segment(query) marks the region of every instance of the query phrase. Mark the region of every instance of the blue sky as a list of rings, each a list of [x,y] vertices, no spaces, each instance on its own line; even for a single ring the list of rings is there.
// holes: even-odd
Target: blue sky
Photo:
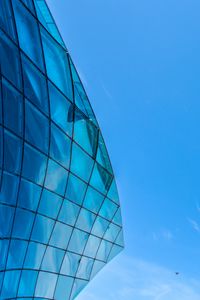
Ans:
[[[123,215],[126,249],[96,277],[77,299],[82,300],[170,300],[200,300],[200,270],[199,266],[200,248],[200,45],[200,0],[139,0],[47,0],[63,37],[81,77],[99,122],[108,148],[117,179]],[[174,271],[179,271],[181,275],[175,276]]]

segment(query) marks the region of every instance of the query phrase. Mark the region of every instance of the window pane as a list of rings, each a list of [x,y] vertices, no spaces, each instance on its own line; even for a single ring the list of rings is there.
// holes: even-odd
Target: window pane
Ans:
[[[81,180],[75,176],[70,173],[67,186],[66,198],[67,198],[74,202],[78,204],[82,204],[83,199],[86,191],[87,185]]]
[[[34,213],[21,209],[17,208],[15,216],[13,231],[12,233],[13,237],[19,238],[22,239],[29,239],[35,215]]]
[[[28,249],[25,262],[25,268],[35,269],[39,269],[41,264],[42,260],[46,247],[47,246],[34,242],[29,242]]]
[[[21,207],[35,211],[38,205],[38,204],[40,197],[41,191],[41,187],[30,182],[24,179],[21,179],[19,196],[18,203],[19,206]]]
[[[79,206],[67,200],[64,200],[58,219],[63,222],[72,226],[74,226],[75,223],[79,212],[80,208]]]
[[[2,183],[0,195],[0,201],[1,203],[5,203],[13,205],[15,205],[17,200],[17,196],[19,184],[19,177],[16,176],[6,172],[3,172],[2,177]]]
[[[79,215],[76,225],[76,227],[85,231],[90,232],[91,230],[96,216],[92,213],[87,210],[86,210],[82,208]]]
[[[24,259],[25,257],[27,247],[28,243],[25,241],[15,240],[11,240],[9,251],[7,266],[8,269],[22,268]]]
[[[49,159],[48,163],[48,167],[47,172],[45,183],[45,187],[61,195],[64,195],[65,190],[67,181],[68,173],[66,170],[52,160]]]
[[[96,213],[98,212],[104,199],[104,197],[99,193],[91,187],[89,186],[87,190],[87,192],[84,201],[83,206],[88,209]]]
[[[22,154],[22,141],[14,135],[9,132],[10,131],[4,130],[4,164],[5,170],[6,170],[12,173],[20,173],[21,168]]]
[[[11,38],[16,39],[16,36],[14,22],[12,14],[11,6],[10,5],[10,1],[6,0],[1,0],[0,3],[0,28],[7,32],[7,33]]]
[[[65,252],[62,250],[58,249],[48,246],[45,253],[43,261],[41,268],[42,270],[52,272],[59,273],[59,272],[63,258]]]
[[[81,260],[81,256],[80,255],[69,252],[66,252],[65,257],[63,261],[62,267],[61,270],[61,274],[72,276],[74,277],[76,274],[79,264]]]
[[[34,295],[35,287],[37,279],[38,273],[37,271],[25,270],[23,270],[21,276],[21,278],[18,292],[18,296],[24,297],[24,294],[27,297],[33,297]]]
[[[39,207],[38,212],[42,214],[50,217],[56,219],[62,203],[62,198],[54,193],[51,192],[45,189],[44,189],[42,193],[42,197],[41,198]]]
[[[32,59],[35,64],[43,70],[44,70],[44,66],[42,53],[39,34],[38,25],[35,19],[21,3],[19,0],[12,0],[18,34],[20,46],[27,55]]]
[[[53,233],[50,240],[50,245],[58,247],[64,249],[66,249],[71,235],[72,229],[73,228],[59,222],[56,222],[56,224],[54,228]]]
[[[59,276],[56,289],[55,295],[55,299],[58,300],[69,299],[73,283],[74,279],[70,277],[63,276]]]
[[[68,249],[78,254],[82,254],[86,243],[88,239],[89,235],[86,233],[80,230],[76,229],[74,229],[72,235],[69,245]]]
[[[48,298],[53,299],[53,296],[56,284],[57,279],[57,275],[45,272],[39,272],[38,281],[37,279],[37,284],[34,297]]]
[[[40,113],[38,109],[36,109],[27,99],[26,102],[26,106],[25,108],[26,112],[25,116],[26,116],[25,137],[27,141],[28,141],[41,150],[47,153],[48,152],[49,140],[49,121],[44,115]]]
[[[47,244],[48,242],[53,229],[54,223],[54,221],[46,217],[40,216],[42,215],[37,215],[36,218],[31,238],[32,240]]]
[[[72,100],[72,91],[71,78],[70,74],[68,57],[66,51],[56,42],[53,39],[45,30],[41,28],[42,40],[43,45],[46,64],[47,72],[48,77],[52,80],[59,89],[71,100]]]

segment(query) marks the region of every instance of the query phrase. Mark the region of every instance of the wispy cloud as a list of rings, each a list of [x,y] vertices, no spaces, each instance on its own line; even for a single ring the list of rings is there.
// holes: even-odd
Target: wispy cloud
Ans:
[[[169,230],[167,229],[163,229],[157,232],[153,232],[152,234],[153,240],[157,241],[161,239],[168,240],[166,241],[171,241],[174,237],[173,233]]]
[[[188,220],[191,225],[193,229],[199,233],[200,233],[200,226],[197,221],[194,220],[190,218],[188,218]]]
[[[176,277],[174,271],[146,261],[130,258],[124,255],[122,255],[109,265],[103,270],[99,274],[80,295],[77,300],[122,300],[175,300],[179,299],[184,300],[200,300],[200,284],[192,278],[187,278],[183,273]]]

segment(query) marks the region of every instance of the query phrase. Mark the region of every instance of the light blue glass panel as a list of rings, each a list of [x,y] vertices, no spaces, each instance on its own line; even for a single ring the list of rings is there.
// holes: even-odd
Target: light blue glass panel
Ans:
[[[81,178],[86,181],[88,181],[90,177],[94,162],[91,157],[84,152],[81,148],[74,143],[73,144],[71,168],[71,171],[76,174]]]
[[[6,80],[2,80],[2,84],[3,86],[2,90],[3,94],[3,98],[4,118],[4,125],[14,132],[19,135],[22,135],[23,125],[23,100],[22,95],[19,94],[16,89],[13,88]]]
[[[71,142],[69,138],[56,126],[52,123],[51,126],[51,144],[50,153],[51,157],[62,165],[66,168],[69,168],[70,157],[71,147]]]
[[[116,245],[113,245],[113,247],[109,255],[107,262],[111,261],[114,257],[118,255],[123,249],[124,248]]]
[[[81,180],[75,176],[70,173],[69,176],[68,182],[67,186],[66,197],[67,198],[72,201],[78,204],[82,204],[83,199],[86,191],[87,185]]]
[[[39,215],[37,215],[36,218],[31,238],[32,240],[40,242],[47,244],[53,229],[54,223],[54,221],[46,217]]]
[[[95,221],[92,231],[93,234],[99,237],[103,237],[103,236],[109,225],[109,222],[106,220],[98,216]]]
[[[17,208],[15,216],[14,225],[12,235],[13,237],[23,239],[29,239],[33,223],[35,215],[33,212],[32,214],[32,212]]]
[[[12,226],[13,219],[14,215],[14,208],[3,205],[0,204],[0,238],[3,238],[10,237]]]
[[[33,0],[20,0],[33,12],[31,13],[35,13],[34,7]]]
[[[63,222],[72,226],[74,226],[75,223],[79,212],[80,208],[79,206],[67,200],[64,200],[61,210],[59,214],[58,220],[62,221]]]
[[[24,149],[24,153],[23,168],[22,175],[28,179],[38,184],[42,184],[44,180],[45,173],[47,161],[47,158],[38,151],[25,143]]]
[[[35,64],[43,70],[44,70],[44,66],[42,53],[40,41],[40,37],[38,27],[37,21],[35,19],[24,7],[19,0],[12,0],[17,28],[18,35],[20,46],[23,50],[31,59]]]
[[[71,298],[69,299],[75,299],[83,288],[87,285],[88,281],[77,279],[75,279],[72,292],[71,294]]]
[[[98,212],[104,199],[103,195],[102,195],[95,190],[91,187],[89,186],[87,190],[87,191],[83,204],[84,207],[90,210],[95,213],[99,213]]]
[[[113,174],[112,166],[111,165],[107,150],[101,133],[100,131],[99,136],[99,142],[97,154],[97,158],[96,158],[98,163],[103,166],[106,170],[108,170],[109,173]]]
[[[117,204],[119,205],[119,198],[117,188],[115,179],[113,179],[113,180],[108,193],[107,196],[109,198]]]
[[[84,252],[84,255],[94,258],[95,258],[101,241],[101,239],[96,237],[92,235],[90,235],[87,242]]]
[[[46,246],[39,243],[33,242],[29,242],[28,249],[24,266],[29,269],[39,269],[41,264],[42,260],[46,247]]]
[[[82,208],[79,215],[77,222],[75,226],[78,228],[88,232],[90,232],[92,228],[96,215],[89,211]]]
[[[72,232],[72,227],[69,227],[69,226],[59,222],[56,222],[56,224],[54,228],[53,233],[50,240],[49,244],[53,246],[60,247],[58,248],[66,249]]]
[[[21,179],[19,196],[18,201],[18,205],[23,208],[29,209],[35,211],[38,205],[38,204],[40,197],[41,191],[41,187],[40,187],[37,185],[24,179]]]
[[[96,126],[83,114],[77,109],[75,110],[74,129],[74,138],[77,143],[83,147],[85,151],[89,153],[91,156],[95,156],[97,147],[98,130]]]
[[[114,216],[118,208],[118,206],[114,203],[110,201],[110,200],[106,198],[100,210],[99,215],[109,220],[111,220]]]
[[[61,36],[53,19],[46,3],[45,0],[34,0],[35,4],[38,18],[39,20],[43,25],[51,34],[65,49],[65,46]]]
[[[92,271],[91,275],[91,279],[95,277],[94,276],[105,266],[105,263],[101,261],[95,260]]]
[[[72,235],[68,248],[69,251],[72,251],[78,254],[82,254],[89,236],[88,234],[80,230],[76,229],[74,229]]]
[[[63,93],[71,100],[73,99],[72,94],[72,90],[71,77],[70,73],[68,57],[66,51],[48,34],[46,30],[42,29],[42,27],[40,27],[42,38],[44,53],[46,64],[47,74],[48,76]]]
[[[24,297],[24,295],[27,297],[33,297],[34,295],[35,287],[37,279],[38,273],[37,271],[27,270],[23,270],[21,276],[18,293],[18,296]]]
[[[57,275],[51,273],[43,272],[39,272],[39,274],[35,291],[35,297],[48,298],[53,299],[53,296],[56,284],[57,279]]]
[[[49,88],[49,92],[51,111],[51,116],[52,120],[70,136],[72,135],[73,117],[73,107],[72,103],[68,101],[66,97],[51,83],[49,82],[48,86]]]
[[[17,47],[6,37],[4,33],[0,30],[0,57],[1,71],[4,76],[11,81],[14,85],[20,89],[21,87],[21,69],[20,64],[19,51]]]
[[[64,258],[61,269],[61,274],[65,275],[69,275],[70,276],[75,277],[79,264],[81,260],[81,256],[67,251]]]
[[[56,285],[55,299],[58,300],[69,299],[73,283],[74,279],[70,277],[62,276],[60,275],[58,279],[57,286]]]
[[[90,182],[90,184],[94,187],[99,191],[102,193],[106,194],[111,184],[112,180],[112,176],[103,168],[97,163],[95,163],[95,165]]]
[[[11,240],[10,246],[9,248],[9,252],[7,264],[7,268],[10,269],[18,269],[22,268],[28,243],[25,241],[15,240]]]
[[[112,221],[114,223],[120,226],[122,226],[122,222],[121,211],[120,207],[119,207]]]
[[[67,181],[68,173],[65,169],[52,160],[50,158],[48,162],[48,167],[46,176],[45,185],[46,188],[57,193],[61,195],[64,195],[65,190]]]
[[[42,193],[42,195],[39,206],[38,212],[49,217],[56,219],[62,203],[62,198],[54,193],[51,192],[45,189],[44,189]]]
[[[6,263],[7,259],[7,253],[9,244],[9,240],[4,239],[0,239],[0,258],[1,256],[0,263],[0,271],[4,270],[5,268]]]
[[[16,176],[6,172],[3,172],[2,177],[2,184],[0,194],[0,202],[3,203],[12,204],[10,205],[15,205],[17,200],[17,196],[19,184],[19,177]]]
[[[25,96],[45,113],[48,114],[49,110],[48,103],[47,84],[45,76],[32,64],[30,60],[23,55],[22,54],[23,74],[24,86],[24,90]]]
[[[12,10],[10,5],[10,1],[6,0],[1,0],[0,3],[0,28],[1,28],[5,31],[6,31],[9,36],[15,40],[16,38],[16,34],[15,29],[14,22],[12,14]]]
[[[48,152],[49,138],[49,121],[43,114],[39,112],[39,110],[32,105],[27,99],[25,109],[26,113],[25,114],[26,118],[25,119],[25,136],[26,140],[42,151],[46,153]]]
[[[113,244],[107,241],[103,240],[102,240],[101,244],[97,253],[97,254],[96,258],[105,262],[106,262],[111,250]]]
[[[1,293],[1,299],[16,299],[18,284],[19,283],[20,271],[7,271],[6,273],[5,271],[5,276],[4,278],[3,285]]]
[[[104,240],[105,239],[109,241],[114,242],[118,235],[121,229],[120,227],[112,223],[110,223],[108,228],[104,236]]]
[[[77,277],[81,279],[89,280],[90,278],[91,273],[94,261],[93,259],[85,257],[82,257],[80,262],[78,270],[76,276]]]
[[[52,272],[59,273],[59,272],[61,265],[65,252],[62,250],[58,249],[48,246],[45,253],[43,261],[41,268],[42,270]]]
[[[123,229],[122,231],[122,228],[116,240],[115,239],[115,243],[122,247],[123,247],[124,243]]]
[[[14,135],[9,132],[10,131],[4,130],[4,164],[5,170],[6,170],[12,173],[20,173],[21,168],[22,152],[22,141]]]

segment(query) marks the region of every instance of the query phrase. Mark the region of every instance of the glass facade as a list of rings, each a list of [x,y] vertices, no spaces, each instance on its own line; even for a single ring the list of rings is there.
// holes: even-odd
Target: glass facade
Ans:
[[[123,235],[120,208],[117,190],[112,168],[100,129],[83,86],[67,50],[44,0],[0,0],[0,7],[0,299],[50,299],[63,300],[74,299],[99,270],[123,249]]]

